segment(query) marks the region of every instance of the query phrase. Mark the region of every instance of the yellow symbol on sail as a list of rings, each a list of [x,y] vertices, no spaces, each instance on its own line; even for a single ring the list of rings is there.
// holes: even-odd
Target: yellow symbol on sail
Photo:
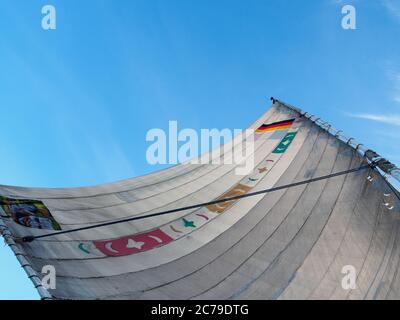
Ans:
[[[250,187],[239,183],[230,190],[218,198],[216,199],[219,200],[229,198],[245,194],[252,188]],[[230,200],[232,201],[228,201],[220,203],[207,206],[208,210],[218,213],[222,213],[224,212],[238,200]]]

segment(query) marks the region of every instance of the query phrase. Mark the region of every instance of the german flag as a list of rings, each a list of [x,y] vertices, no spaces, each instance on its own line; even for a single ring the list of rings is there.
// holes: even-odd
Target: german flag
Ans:
[[[282,130],[290,128],[293,124],[296,119],[288,119],[290,120],[286,120],[273,123],[269,124],[264,124],[257,129],[256,132],[258,133],[262,133],[271,131]]]

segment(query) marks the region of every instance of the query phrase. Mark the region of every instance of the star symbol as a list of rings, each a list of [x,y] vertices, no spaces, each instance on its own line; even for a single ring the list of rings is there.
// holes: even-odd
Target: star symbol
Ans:
[[[129,239],[127,244],[126,248],[130,249],[135,248],[141,250],[144,244],[144,242],[139,242],[132,240],[134,239]]]
[[[189,221],[184,218],[182,220],[184,224],[185,227],[189,227],[196,228],[195,224],[194,226],[194,221]]]

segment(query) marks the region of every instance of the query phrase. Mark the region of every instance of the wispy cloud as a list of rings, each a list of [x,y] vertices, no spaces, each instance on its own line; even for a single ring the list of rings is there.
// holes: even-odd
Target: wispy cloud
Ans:
[[[392,101],[397,102],[395,103],[400,104],[400,66],[398,62],[397,61],[389,60],[385,60],[383,66],[384,70],[387,80],[387,92]]]
[[[385,7],[390,14],[396,18],[400,19],[400,1],[396,0],[382,0],[382,2]]]
[[[394,83],[392,95],[395,102],[400,103],[400,73],[391,72],[391,78],[393,79],[393,83]]]
[[[392,114],[384,115],[378,114],[363,113],[359,114],[349,114],[347,115],[356,118],[374,121],[387,124],[398,126],[400,126],[400,114]]]

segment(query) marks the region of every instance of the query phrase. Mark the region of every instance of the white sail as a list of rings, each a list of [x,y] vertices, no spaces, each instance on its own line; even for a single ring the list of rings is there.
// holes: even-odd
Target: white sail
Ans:
[[[274,99],[272,107],[249,128],[256,130],[254,171],[244,177],[235,174],[236,165],[212,164],[195,165],[186,163],[145,176],[105,185],[68,189],[47,189],[0,186],[0,229],[43,298],[72,299],[400,299],[400,277],[397,272],[400,260],[399,217],[400,204],[397,191],[383,176],[388,174],[398,178],[398,168],[372,151],[335,131],[327,123]],[[160,212],[232,197],[248,195],[284,185],[289,187],[225,202],[220,202],[158,216],[65,233],[62,232]],[[41,270],[44,265],[54,266],[56,271],[56,289],[45,290],[40,284]],[[355,286],[349,288],[342,284],[349,266],[356,272]],[[301,182],[339,172],[349,173],[306,183]],[[371,163],[371,168],[351,172],[346,171]],[[61,232],[45,238],[39,236]]]

